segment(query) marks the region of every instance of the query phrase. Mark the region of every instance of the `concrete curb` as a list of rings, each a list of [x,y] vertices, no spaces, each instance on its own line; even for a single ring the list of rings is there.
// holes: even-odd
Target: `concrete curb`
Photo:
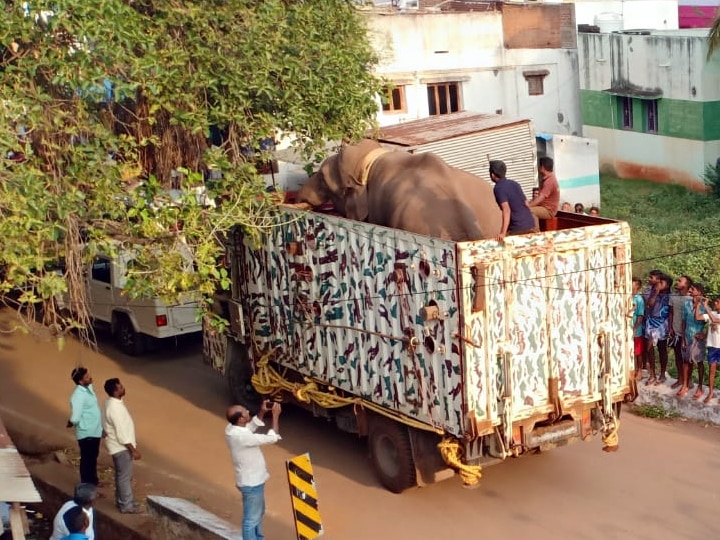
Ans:
[[[156,534],[152,537],[156,540],[242,540],[242,535],[240,530],[228,522],[205,510],[193,503],[184,499],[152,495],[148,495],[147,500],[148,511],[155,519],[157,523]]]
[[[713,398],[708,405],[702,402],[708,391],[705,386],[703,397],[697,400],[692,399],[692,392],[681,398],[676,397],[677,390],[669,387],[674,383],[675,379],[668,378],[666,382],[657,386],[645,386],[644,381],[640,381],[638,387],[639,395],[633,405],[644,405],[659,406],[684,418],[720,425],[720,405],[717,398]],[[716,396],[720,394],[716,388]]]
[[[36,487],[41,494],[43,500],[40,506],[47,517],[52,520],[60,507],[73,496],[72,492],[75,485],[75,472],[58,463],[47,462],[40,464],[30,464],[29,468]],[[107,506],[113,504],[105,499],[101,499],[94,505],[95,517],[94,525],[96,538],[103,539],[121,538],[125,540],[148,540],[154,537],[152,524],[148,516],[123,516],[122,520],[108,510]],[[67,476],[73,477],[70,481]]]

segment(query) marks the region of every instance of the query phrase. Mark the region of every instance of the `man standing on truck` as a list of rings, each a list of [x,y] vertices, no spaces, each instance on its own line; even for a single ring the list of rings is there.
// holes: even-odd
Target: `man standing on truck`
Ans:
[[[260,446],[275,443],[281,439],[279,432],[279,418],[282,405],[265,400],[262,404],[259,413],[252,418],[247,408],[240,405],[233,405],[227,409],[226,416],[229,423],[225,431],[226,442],[229,448],[235,472],[236,485],[242,496],[243,505],[242,536],[243,540],[263,540],[262,521],[265,510],[264,485],[269,476]],[[266,434],[256,433],[257,429],[264,426],[263,419],[268,412],[272,413],[272,427]]]
[[[554,173],[554,163],[552,158],[548,157],[543,157],[538,160],[539,167],[539,171],[542,177],[542,182],[541,187],[536,197],[533,193],[533,199],[527,203],[536,219],[541,219],[545,220],[553,218],[557,213],[560,201],[560,194],[558,181]]]
[[[100,408],[92,383],[93,379],[88,369],[79,365],[71,373],[71,377],[76,386],[70,398],[71,415],[65,427],[70,428],[75,427],[75,434],[78,441],[80,453],[80,482],[98,486],[97,463],[101,438],[103,432]]]
[[[502,241],[506,235],[515,235],[538,232],[533,214],[527,204],[527,200],[520,185],[515,181],[506,178],[507,169],[505,163],[499,160],[492,160],[489,164],[489,171],[491,179],[495,185],[493,190],[496,201],[502,212],[502,222],[501,231],[497,238],[498,241]]]

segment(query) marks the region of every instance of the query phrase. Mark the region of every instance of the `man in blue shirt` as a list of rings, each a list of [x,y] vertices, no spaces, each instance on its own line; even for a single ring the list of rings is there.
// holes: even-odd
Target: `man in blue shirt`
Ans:
[[[644,338],[643,325],[645,309],[645,302],[640,290],[642,286],[642,280],[638,278],[633,278],[632,281],[633,306],[632,319],[634,342],[635,370],[635,380],[639,381],[641,379],[644,360],[645,342]]]
[[[489,164],[490,177],[494,184],[494,194],[496,201],[502,212],[502,224],[501,231],[497,239],[501,241],[508,235],[514,235],[538,232],[533,214],[526,203],[527,199],[520,185],[515,181],[506,178],[507,169],[504,162],[497,160],[492,160]]]
[[[89,519],[82,507],[76,506],[67,511],[64,515],[63,519],[68,530],[69,534],[63,537],[61,540],[88,540],[88,537],[85,533],[89,524]]]
[[[71,372],[71,377],[76,386],[70,398],[71,414],[67,424],[68,428],[74,427],[80,450],[80,478],[82,483],[98,485],[97,462],[102,434],[102,420],[98,401],[92,385],[93,380],[88,370],[83,367],[77,367]]]

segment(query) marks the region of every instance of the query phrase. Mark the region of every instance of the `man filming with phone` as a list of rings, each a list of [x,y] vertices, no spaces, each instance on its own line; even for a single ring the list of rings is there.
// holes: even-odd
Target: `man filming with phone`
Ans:
[[[229,423],[225,430],[226,441],[230,452],[235,472],[236,485],[242,495],[243,508],[242,535],[243,540],[263,540],[262,521],[265,510],[264,486],[269,476],[260,446],[275,443],[281,439],[279,432],[279,417],[281,413],[281,404],[264,400],[257,415],[251,418],[248,408],[235,404],[227,409],[226,416]],[[265,433],[257,433],[257,429],[265,426],[263,419],[269,411],[272,416],[272,427]]]

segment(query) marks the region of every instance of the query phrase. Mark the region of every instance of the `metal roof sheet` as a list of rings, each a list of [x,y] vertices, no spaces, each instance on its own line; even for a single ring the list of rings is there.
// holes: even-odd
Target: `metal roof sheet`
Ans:
[[[506,126],[529,122],[527,119],[515,118],[500,115],[488,114],[467,111],[445,115],[435,116],[423,119],[410,121],[395,125],[380,128],[377,137],[379,142],[407,146],[416,146],[466,135],[495,129]]]
[[[13,502],[36,503],[42,500],[20,455],[9,436],[0,418],[0,501]]]

